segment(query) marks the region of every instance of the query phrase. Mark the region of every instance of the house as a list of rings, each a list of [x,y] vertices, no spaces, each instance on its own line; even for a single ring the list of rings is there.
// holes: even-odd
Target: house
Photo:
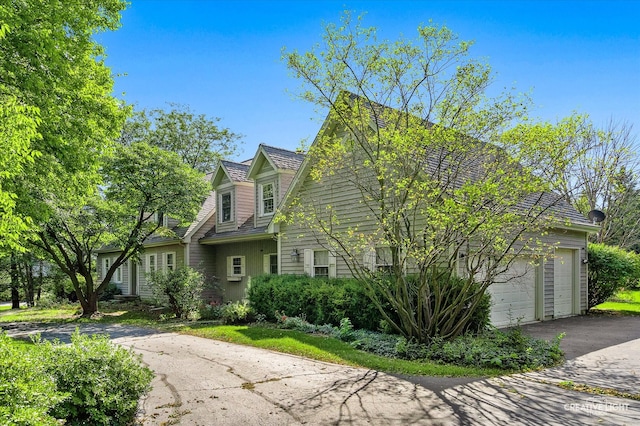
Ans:
[[[182,264],[199,267],[218,280],[222,292],[208,297],[231,301],[244,299],[252,277],[266,273],[277,274],[304,274],[327,277],[347,277],[353,274],[342,258],[319,237],[296,221],[280,222],[274,220],[276,212],[295,199],[304,199],[322,209],[331,206],[341,219],[331,226],[348,227],[355,223],[362,232],[367,232],[373,220],[358,200],[362,195],[337,174],[320,181],[311,178],[312,158],[300,153],[261,144],[252,159],[244,162],[221,161],[210,175],[213,190],[193,224],[186,229],[174,229],[176,236],[170,239],[159,237],[147,240],[140,263],[129,262],[113,278],[125,294],[137,294],[144,298],[150,297],[144,273],[158,269],[169,269]],[[535,263],[526,254],[517,259],[509,270],[503,273],[504,282],[494,284],[489,288],[493,302],[491,319],[495,326],[505,326],[517,320],[523,323],[562,317],[584,313],[587,307],[587,235],[598,229],[567,203],[557,203],[553,208],[556,216],[563,219],[553,224],[540,238],[557,245],[553,253],[548,253],[545,261]],[[376,247],[363,255],[363,261],[371,264],[373,268],[385,268],[383,249]],[[113,253],[100,252],[97,273],[107,266]],[[320,133],[342,132],[327,119]]]
[[[203,246],[199,244],[199,240],[215,223],[216,192],[211,191],[203,203],[194,221],[188,227],[181,226],[174,220],[169,217],[155,214],[152,220],[162,222],[163,226],[173,232],[163,234],[159,233],[148,238],[143,245],[143,252],[137,260],[130,259],[116,270],[112,280],[122,292],[123,295],[138,296],[143,299],[153,299],[153,294],[147,283],[147,274],[159,270],[171,270],[179,266],[188,265],[203,271],[206,279],[213,280],[215,276],[215,271],[212,266],[214,262],[214,253]],[[104,247],[98,250],[97,265],[97,272],[99,279],[103,278],[110,265],[120,252],[114,247]],[[215,299],[219,296],[210,290],[203,295],[206,299]],[[211,180],[211,172],[204,178]]]

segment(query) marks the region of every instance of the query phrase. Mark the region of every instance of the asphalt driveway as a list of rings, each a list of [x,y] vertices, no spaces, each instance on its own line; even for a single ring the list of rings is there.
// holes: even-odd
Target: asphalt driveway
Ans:
[[[559,332],[567,333],[562,345],[569,360],[562,366],[538,372],[478,380],[454,380],[425,377],[399,377],[364,369],[341,366],[268,351],[189,336],[115,325],[82,325],[82,332],[108,332],[117,343],[142,353],[144,362],[156,372],[152,392],[141,401],[140,420],[146,425],[339,425],[390,424],[459,425],[513,424],[531,425],[640,424],[640,401],[608,395],[600,396],[560,388],[556,383],[565,382],[640,394],[640,317],[596,317],[586,316],[524,326],[525,331],[540,337],[550,338]],[[72,332],[75,326],[39,327],[44,337],[56,336],[61,339]],[[23,326],[3,325],[12,336],[24,335],[36,331]]]

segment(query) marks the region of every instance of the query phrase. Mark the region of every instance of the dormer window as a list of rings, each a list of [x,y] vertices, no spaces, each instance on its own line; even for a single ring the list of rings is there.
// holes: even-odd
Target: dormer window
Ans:
[[[230,222],[232,219],[232,212],[231,205],[232,207],[231,198],[231,194],[232,193],[229,192],[221,194],[220,199],[220,206],[221,204],[220,213],[220,222]]]
[[[260,216],[266,215],[270,215],[274,213],[275,200],[274,193],[274,183],[267,183],[259,186],[260,212]]]

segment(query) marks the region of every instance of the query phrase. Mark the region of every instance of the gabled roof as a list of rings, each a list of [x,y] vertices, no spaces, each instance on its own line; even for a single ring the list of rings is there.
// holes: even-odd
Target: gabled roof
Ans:
[[[205,200],[202,206],[195,219],[186,230],[183,236],[183,240],[188,243],[186,240],[191,238],[192,235],[215,213],[216,199],[216,195],[215,191],[211,191],[208,196]]]
[[[217,187],[225,174],[232,182],[251,182],[246,175],[251,165],[242,163],[238,163],[225,160],[222,159],[212,174],[211,181],[214,187]]]
[[[516,209],[525,211],[536,203],[544,209],[549,209],[552,214],[556,215],[558,219],[566,219],[582,231],[592,232],[600,227],[594,225],[571,205],[558,194],[552,194],[532,194],[517,205]],[[398,111],[386,106],[370,102],[355,94],[344,91],[338,96],[349,101],[361,100],[370,109],[369,114],[370,126],[382,128],[388,126],[384,119],[388,112]],[[310,169],[310,156],[306,156],[282,200],[280,205],[286,207],[289,199],[298,191]],[[442,168],[444,164],[438,161],[438,153],[434,152],[429,158],[424,159],[425,170],[433,174],[438,169]],[[312,144],[312,147],[319,142],[319,136],[327,132],[334,131],[336,125],[331,118],[331,114],[329,113]],[[477,167],[467,167],[463,176],[457,176],[454,180],[456,186],[466,179],[476,180],[479,178]],[[277,228],[272,219],[269,225],[269,232],[277,232]],[[428,128],[436,125],[430,122],[424,121],[424,125]],[[472,162],[482,161],[481,158],[474,158]],[[560,227],[568,227],[561,224],[555,223]]]
[[[280,172],[285,170],[294,171],[294,172],[298,170],[304,159],[305,155],[301,153],[280,148],[269,146],[264,144],[260,144],[250,168],[247,173],[248,178],[253,178],[262,167],[265,161],[269,163],[272,168]]]

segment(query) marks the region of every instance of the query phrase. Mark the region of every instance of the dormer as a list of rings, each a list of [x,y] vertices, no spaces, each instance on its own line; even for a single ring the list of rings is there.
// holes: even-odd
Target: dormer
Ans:
[[[216,233],[238,230],[237,229],[242,225],[254,214],[254,185],[252,181],[248,179],[247,174],[250,166],[247,162],[239,163],[224,160],[219,163],[211,178],[212,185],[217,195]]]
[[[255,181],[254,192],[254,203],[255,207],[254,218],[254,227],[268,226],[279,204],[290,185],[296,172],[304,160],[304,154],[260,144],[252,162],[247,172],[247,179]]]

